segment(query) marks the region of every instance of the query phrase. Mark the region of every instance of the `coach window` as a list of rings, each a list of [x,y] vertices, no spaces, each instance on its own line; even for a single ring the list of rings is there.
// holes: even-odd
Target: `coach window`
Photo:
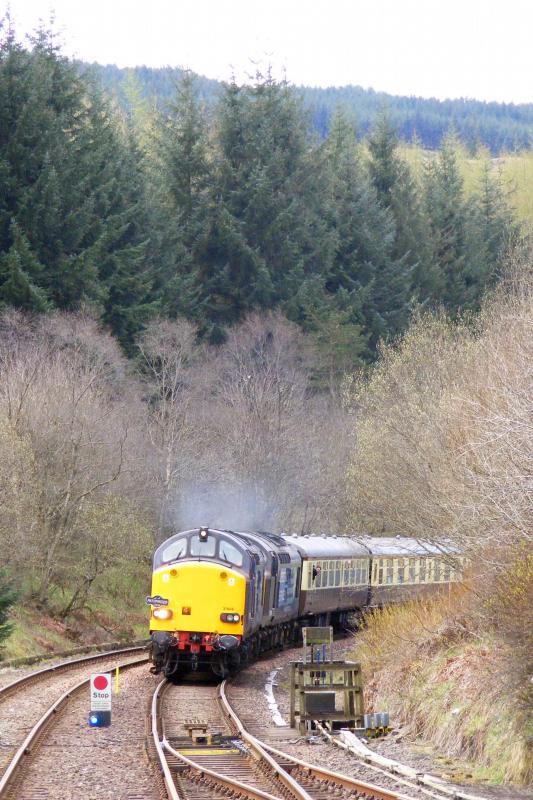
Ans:
[[[389,585],[393,583],[393,560],[391,559],[387,559],[386,564],[386,583],[389,584]]]
[[[422,583],[426,581],[426,559],[422,557],[419,561],[419,582],[421,582]]]
[[[434,566],[434,578],[435,582],[440,582],[441,576],[441,566],[440,559],[435,559]]]
[[[219,546],[219,558],[235,566],[240,567],[243,563],[243,555],[240,550],[227,540],[221,538]]]
[[[380,559],[379,562],[378,578],[378,582],[379,584],[383,584],[383,559]]]
[[[317,562],[312,569],[317,569],[317,574],[315,580],[313,584],[315,588],[321,588],[323,580],[323,571],[321,562]]]
[[[416,579],[416,561],[414,558],[410,558],[409,561],[409,581],[410,583],[414,583]]]
[[[397,574],[397,583],[399,584],[403,584],[405,579],[405,572],[404,559],[398,559]]]
[[[446,583],[450,581],[451,573],[451,567],[449,563],[445,562],[444,565],[443,575],[443,579]]]
[[[378,566],[376,562],[374,562],[373,569],[373,579],[372,581],[375,585],[377,582],[377,578]]]

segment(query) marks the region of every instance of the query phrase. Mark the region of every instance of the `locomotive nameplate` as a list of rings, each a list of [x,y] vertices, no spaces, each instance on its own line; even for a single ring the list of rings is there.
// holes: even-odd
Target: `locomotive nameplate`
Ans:
[[[152,597],[148,596],[146,598],[146,604],[157,606],[168,606],[169,600],[158,595]]]

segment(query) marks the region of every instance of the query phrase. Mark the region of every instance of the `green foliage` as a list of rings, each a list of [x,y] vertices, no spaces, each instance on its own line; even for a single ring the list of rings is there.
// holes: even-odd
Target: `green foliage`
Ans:
[[[0,255],[0,302],[29,311],[45,311],[50,307],[44,290],[35,285],[44,270],[32,252],[28,241],[14,220],[9,231],[12,242],[8,252]]]
[[[217,105],[206,107],[206,83],[186,71],[167,93],[168,105],[151,119],[152,101],[145,90],[148,71],[129,70],[118,92],[129,112],[121,115],[95,82],[94,71],[84,71],[61,55],[52,33],[40,28],[26,48],[19,44],[7,22],[0,45],[0,304],[35,312],[57,309],[74,310],[88,302],[131,356],[137,335],[154,315],[190,318],[209,342],[224,341],[228,328],[253,311],[279,309],[313,335],[324,353],[330,352],[333,374],[375,359],[379,344],[404,332],[414,305],[447,306],[453,313],[478,308],[485,288],[496,282],[507,248],[517,240],[518,230],[510,211],[503,183],[486,164],[466,194],[464,180],[465,154],[451,137],[424,168],[412,168],[399,152],[394,115],[380,114],[365,149],[358,141],[347,114],[338,113],[328,122],[329,136],[320,142],[310,135],[311,120],[297,91],[266,73],[245,86],[232,82],[219,87]],[[159,77],[163,83],[176,74],[164,70]]]
[[[0,571],[0,643],[8,638],[14,629],[14,624],[9,621],[9,613],[10,609],[17,600],[18,596],[13,587],[12,581],[8,579],[4,570]]]
[[[32,39],[30,51],[21,47],[8,28],[0,45],[0,167],[2,179],[2,198],[0,202],[0,293],[2,301],[25,309],[42,311],[49,307],[75,309],[85,300],[95,301],[102,309],[104,318],[125,345],[140,328],[143,318],[143,308],[150,285],[150,265],[147,255],[148,227],[140,190],[142,183],[135,159],[101,93],[78,77],[76,68],[61,55],[50,32],[40,28]]]

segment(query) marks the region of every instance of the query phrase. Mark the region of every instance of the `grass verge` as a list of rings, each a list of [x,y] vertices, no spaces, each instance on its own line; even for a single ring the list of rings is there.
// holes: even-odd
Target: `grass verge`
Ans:
[[[397,607],[387,607],[367,614],[365,627],[357,634],[355,658],[362,663],[365,680],[365,698],[370,710],[388,708],[393,724],[403,724],[411,735],[432,743],[448,756],[467,760],[475,765],[471,771],[474,780],[498,784],[508,782],[526,785],[533,781],[533,725],[526,701],[522,702],[506,680],[513,657],[512,650],[493,633],[476,631],[464,614],[464,589],[458,589],[454,595],[431,600],[413,602]]]

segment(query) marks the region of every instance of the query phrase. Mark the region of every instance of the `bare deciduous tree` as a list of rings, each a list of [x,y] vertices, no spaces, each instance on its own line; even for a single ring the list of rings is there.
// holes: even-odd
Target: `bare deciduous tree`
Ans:
[[[89,319],[62,316],[38,321],[22,330],[21,317],[3,318],[2,345],[0,352],[0,427],[19,483],[15,492],[17,513],[20,519],[14,540],[5,517],[0,523],[0,531],[10,545],[8,558],[20,568],[31,564],[35,595],[40,603],[46,604],[51,585],[59,583],[65,566],[75,563],[79,538],[98,538],[98,528],[80,527],[80,521],[90,508],[101,502],[113,491],[134,497],[134,459],[132,429],[142,427],[134,416],[142,413],[127,390],[122,397],[124,363],[115,345]]]

